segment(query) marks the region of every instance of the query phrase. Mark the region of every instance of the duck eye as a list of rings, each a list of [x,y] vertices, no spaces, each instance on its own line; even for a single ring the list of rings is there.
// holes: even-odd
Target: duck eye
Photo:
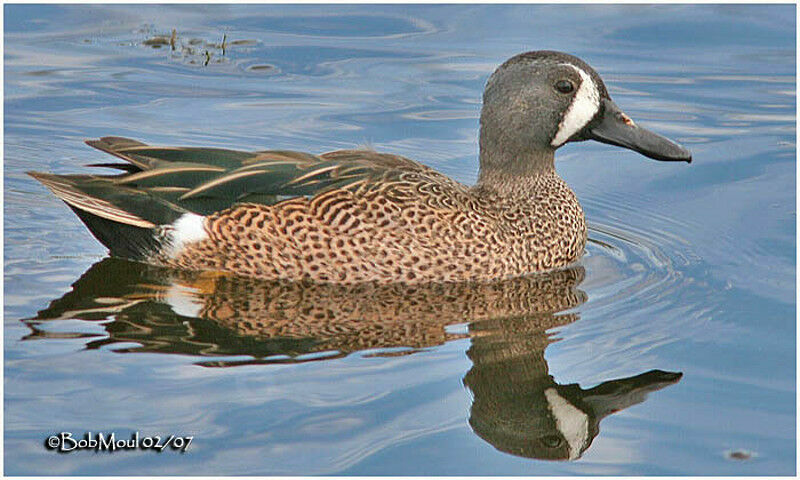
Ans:
[[[567,94],[573,92],[575,88],[573,83],[569,80],[563,79],[556,82],[555,87],[560,93]]]
[[[562,444],[562,440],[559,436],[555,435],[547,435],[540,438],[541,443],[545,445],[546,447],[551,448],[557,448]]]

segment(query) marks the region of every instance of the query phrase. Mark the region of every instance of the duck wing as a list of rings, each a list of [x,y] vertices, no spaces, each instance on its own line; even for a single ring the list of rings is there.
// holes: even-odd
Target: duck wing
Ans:
[[[269,205],[285,199],[301,196],[309,197],[335,189],[344,188],[410,173],[419,173],[434,177],[447,178],[431,169],[404,157],[365,150],[345,150],[316,155],[302,152],[278,150],[249,152],[212,148],[152,146],[123,137],[105,137],[98,140],[88,140],[87,144],[122,159],[128,163],[102,163],[89,166],[114,168],[125,172],[117,175],[53,175],[34,172],[29,173],[43,183],[70,206],[125,223],[142,225],[169,223],[182,213],[190,212],[205,215],[228,208],[237,203],[260,203]],[[129,219],[129,215],[136,216],[139,220]]]

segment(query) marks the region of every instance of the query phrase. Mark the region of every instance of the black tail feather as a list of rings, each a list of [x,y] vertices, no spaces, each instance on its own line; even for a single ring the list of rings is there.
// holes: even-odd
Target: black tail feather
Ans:
[[[159,250],[162,245],[153,228],[143,228],[109,220],[92,214],[74,207],[70,207],[88,228],[94,237],[110,250],[111,255],[136,260],[145,260],[151,255]]]

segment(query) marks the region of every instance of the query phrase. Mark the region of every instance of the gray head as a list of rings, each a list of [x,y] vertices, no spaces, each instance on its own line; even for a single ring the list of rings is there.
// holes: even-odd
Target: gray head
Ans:
[[[613,103],[601,78],[589,65],[573,55],[552,51],[534,51],[517,55],[503,63],[490,77],[485,88],[481,118],[481,169],[501,168],[512,171],[523,171],[541,164],[551,163],[555,149],[570,141],[595,140],[631,149],[658,160],[692,161],[690,152],[676,143],[638,126]]]

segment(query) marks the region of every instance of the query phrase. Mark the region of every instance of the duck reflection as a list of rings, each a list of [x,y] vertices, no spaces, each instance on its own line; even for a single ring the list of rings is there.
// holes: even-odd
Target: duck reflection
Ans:
[[[366,350],[378,351],[372,355],[403,355],[460,338],[470,338],[469,356],[473,365],[462,381],[474,395],[469,422],[475,433],[501,451],[525,457],[555,460],[577,460],[599,433],[599,421],[610,414],[644,401],[648,393],[678,382],[682,374],[653,370],[633,377],[611,380],[586,390],[576,384],[560,385],[549,374],[544,352],[553,339],[546,331],[578,320],[577,313],[565,312],[585,302],[586,294],[577,288],[585,273],[579,266],[546,274],[486,284],[384,285],[370,284],[350,286],[272,282],[202,273],[168,270],[109,257],[93,266],[74,285],[71,291],[25,322],[32,331],[25,339],[90,337],[85,348],[95,349],[105,345],[122,344],[116,351],[185,354],[209,358],[199,364],[208,367],[322,361]],[[107,335],[48,331],[45,323],[62,318],[101,321]],[[467,324],[466,333],[444,328],[456,324]]]

